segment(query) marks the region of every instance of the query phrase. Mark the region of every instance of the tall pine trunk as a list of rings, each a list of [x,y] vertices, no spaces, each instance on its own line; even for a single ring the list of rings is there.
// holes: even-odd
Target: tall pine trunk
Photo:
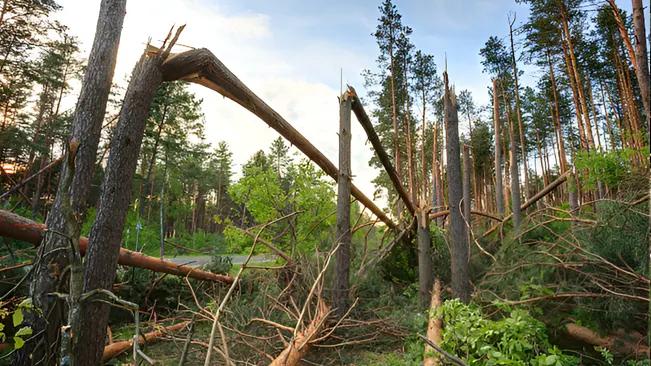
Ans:
[[[636,73],[646,115],[647,131],[651,132],[651,94],[649,62],[647,51],[647,38],[643,4],[643,0],[632,0],[633,16],[635,39],[636,39],[635,46]],[[647,8],[647,15],[649,10]]]
[[[458,125],[458,118],[456,98],[448,86],[448,74],[443,72],[445,89],[444,102],[446,133],[446,146],[448,189],[450,238],[452,255],[451,262],[452,291],[453,297],[458,298],[467,305],[471,299],[469,276],[469,270],[466,226],[460,210],[460,205],[462,197],[462,187],[459,183],[462,179],[461,173],[460,148]]]
[[[339,316],[343,317],[348,309],[350,261],[351,228],[350,217],[351,177],[351,118],[352,98],[346,91],[341,97],[340,108],[339,151],[339,170],[337,203],[336,244],[340,245],[336,253],[333,303]]]
[[[498,217],[504,217],[504,204],[502,178],[502,157],[501,130],[500,116],[499,109],[499,100],[497,88],[497,78],[493,78],[493,96],[494,120],[495,148],[494,146],[495,154],[495,182],[496,202]]]

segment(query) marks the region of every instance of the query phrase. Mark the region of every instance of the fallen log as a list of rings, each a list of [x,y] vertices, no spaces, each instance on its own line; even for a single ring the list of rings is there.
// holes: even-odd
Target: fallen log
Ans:
[[[379,159],[384,167],[401,199],[404,201],[407,208],[413,216],[415,213],[416,209],[408,193],[394,168],[388,155],[384,149],[378,136],[368,116],[365,111],[361,102],[355,90],[352,86],[348,86],[349,92],[353,98],[352,108],[359,122],[366,132],[368,139],[371,143]]]
[[[642,357],[648,358],[650,354],[650,349],[648,345],[643,342],[643,336],[638,333],[631,333],[621,329],[609,336],[603,337],[588,328],[573,323],[565,324],[566,333],[571,337],[577,340],[593,346],[603,347],[615,353],[626,355],[635,354],[637,358]]]
[[[169,81],[182,80],[198,84],[213,90],[239,104],[258,117],[294,145],[321,168],[327,174],[337,182],[339,174],[337,167],[319,150],[308,140],[302,135],[288,122],[247,87],[211,52],[206,48],[188,51],[170,56],[163,64],[163,81]],[[371,200],[358,189],[355,185],[351,185],[351,191],[352,195],[392,229],[396,229],[397,225]]]
[[[572,174],[572,170],[568,170],[556,179],[556,180],[545,187],[530,199],[520,206],[521,211],[525,210],[534,204],[539,200],[544,197],[559,186],[566,181],[569,175]],[[512,218],[513,214],[509,214],[499,223],[494,226],[483,234],[481,238],[485,237],[489,235],[493,232],[501,225],[507,221]]]
[[[125,352],[133,348],[134,338],[125,341],[121,341],[110,344],[104,348],[103,361],[107,362]],[[148,333],[143,336],[139,337],[138,342],[139,344],[143,344],[153,342],[168,334],[168,332],[173,332],[181,330],[191,322],[187,321],[175,325]]]
[[[227,275],[220,275],[186,266],[176,264],[172,262],[156,258],[137,252],[121,248],[118,260],[118,264],[138,268],[151,270],[155,272],[166,273],[181,276],[187,276],[194,279],[215,282],[222,282],[228,284],[233,283],[233,278]],[[45,225],[17,215],[4,210],[0,210],[0,236],[11,238],[23,241],[39,246],[47,229]],[[88,248],[88,238],[82,237],[79,241],[79,248],[83,256]]]

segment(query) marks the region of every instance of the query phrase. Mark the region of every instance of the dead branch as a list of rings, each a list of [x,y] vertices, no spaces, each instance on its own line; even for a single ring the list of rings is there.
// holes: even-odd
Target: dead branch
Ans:
[[[142,344],[154,342],[158,340],[170,332],[175,332],[181,330],[191,322],[187,321],[168,327],[164,327],[149,333],[147,333],[143,336],[138,338],[138,343]],[[102,361],[107,362],[121,354],[127,351],[133,347],[134,339],[124,341],[116,342],[105,347]]]
[[[463,366],[469,366],[457,357],[449,353],[427,338],[423,336],[420,334],[417,335],[424,340],[428,345],[458,365]]]
[[[21,188],[34,178],[37,177],[46,171],[50,169],[58,164],[63,160],[63,156],[62,156],[52,162],[39,171],[33,175],[25,179],[16,185],[8,191],[0,195],[0,199],[2,199],[13,194],[13,193]]]

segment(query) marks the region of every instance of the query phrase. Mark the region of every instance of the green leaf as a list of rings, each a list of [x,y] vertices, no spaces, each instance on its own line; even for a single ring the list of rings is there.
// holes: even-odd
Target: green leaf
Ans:
[[[15,334],[16,337],[23,336],[27,336],[32,334],[33,332],[31,327],[27,326],[23,327]]]
[[[545,365],[551,365],[555,364],[557,360],[557,356],[555,355],[549,355],[551,356],[547,356],[547,358],[545,360]]]
[[[16,328],[17,327],[23,322],[23,315],[21,310],[19,309],[18,309],[12,314],[13,324]]]
[[[18,349],[22,348],[25,342],[22,338],[18,337],[13,337],[15,343],[14,344],[14,349],[18,350]]]

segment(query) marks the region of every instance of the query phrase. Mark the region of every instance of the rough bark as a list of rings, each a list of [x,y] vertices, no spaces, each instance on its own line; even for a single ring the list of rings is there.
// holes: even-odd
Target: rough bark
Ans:
[[[419,296],[420,304],[423,309],[426,309],[430,301],[430,294],[432,287],[432,280],[433,274],[431,256],[431,242],[429,224],[429,216],[425,210],[421,208],[418,211],[418,255],[419,291]]]
[[[502,178],[502,155],[501,132],[501,128],[499,108],[499,100],[497,90],[497,78],[493,78],[493,97],[494,117],[495,145],[494,149],[495,151],[495,185],[497,210],[498,216],[503,217],[504,213],[504,204]]]
[[[124,100],[116,131],[112,139],[110,152],[100,198],[98,212],[89,236],[89,247],[85,263],[83,291],[87,292],[97,289],[110,289],[113,285],[121,243],[122,235],[131,198],[132,186],[150,106],[162,81],[161,67],[168,55],[171,47],[184,27],[180,27],[166,50],[161,50],[153,54],[145,52],[134,69]],[[75,350],[75,355],[81,364],[88,365],[100,364],[101,360],[110,307],[106,302],[91,301],[83,306],[82,323],[80,338],[84,340],[83,346],[79,343]]]
[[[632,0],[633,16],[635,39],[635,58],[637,65],[635,69],[646,115],[647,125],[647,131],[651,131],[651,94],[649,60],[647,55],[646,30],[643,5],[643,0]]]
[[[339,316],[344,317],[349,307],[348,301],[349,289],[351,231],[350,216],[351,152],[351,112],[352,98],[347,91],[341,96],[340,105],[339,153],[339,169],[338,192],[337,200],[336,233],[335,240],[338,242],[339,248],[336,253],[335,274],[333,289],[334,294],[333,299],[334,306]]]
[[[113,75],[126,7],[126,0],[102,0],[100,8],[95,38],[93,43],[72,124],[71,141],[75,140],[80,143],[76,154],[75,171],[70,188],[71,207],[79,222],[83,222],[86,215],[86,206],[89,194],[101,129]],[[30,293],[34,306],[42,311],[46,318],[31,316],[27,317],[26,323],[31,326],[34,334],[42,334],[26,344],[16,355],[15,364],[26,364],[43,359],[43,365],[51,365],[58,362],[56,352],[52,354],[43,348],[58,350],[57,346],[48,348],[59,343],[61,320],[60,301],[48,302],[48,294],[56,291],[60,279],[52,273],[52,268],[65,268],[70,261],[61,250],[49,255],[54,250],[67,247],[70,240],[59,235],[47,235],[35,259],[35,274],[30,287]],[[64,203],[60,201],[63,194],[59,191],[47,219],[47,226],[51,229],[62,232],[67,231],[67,221],[62,210]],[[76,232],[65,232],[75,240],[79,237],[80,225],[78,223]],[[35,346],[41,340],[45,346],[35,350]],[[59,190],[63,189],[63,178],[59,184]],[[65,176],[66,166],[61,173]]]
[[[471,186],[470,174],[471,168],[468,145],[463,145],[463,188],[463,219],[464,219],[468,236],[468,243],[470,243],[472,234],[471,232],[472,228],[471,223],[471,189],[470,184]],[[468,250],[470,247],[468,244]]]
[[[446,146],[449,206],[450,210],[450,235],[452,256],[451,261],[452,292],[454,297],[458,298],[466,304],[470,302],[469,264],[468,259],[466,226],[460,210],[460,204],[462,197],[461,176],[460,147],[458,125],[458,116],[456,98],[448,86],[448,74],[444,72],[445,93],[444,98],[444,116],[446,128]]]
[[[319,166],[327,174],[336,181],[338,180],[338,169],[323,154],[282,117],[250,90],[220,61],[208,49],[196,49],[179,54],[169,58],[163,65],[163,76],[165,81],[183,80],[205,86],[236,102],[257,116],[279,133]],[[388,226],[393,229],[397,228],[396,224],[352,183],[351,188],[352,195]]]

